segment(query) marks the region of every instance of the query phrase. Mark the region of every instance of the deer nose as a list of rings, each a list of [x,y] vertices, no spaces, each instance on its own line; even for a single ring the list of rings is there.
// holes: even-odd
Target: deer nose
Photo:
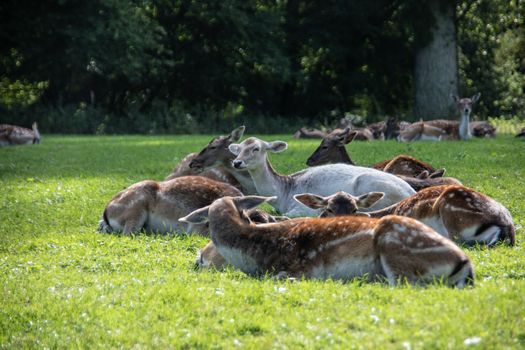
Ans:
[[[240,169],[242,165],[243,161],[241,160],[234,160],[232,163],[235,168]]]

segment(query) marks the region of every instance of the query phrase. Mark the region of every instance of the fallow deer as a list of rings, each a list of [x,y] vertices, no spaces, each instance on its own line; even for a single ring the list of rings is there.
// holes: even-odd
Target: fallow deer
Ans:
[[[438,233],[453,240],[468,244],[480,243],[491,246],[500,241],[508,241],[511,245],[515,245],[515,227],[510,212],[502,205],[493,199],[464,186],[452,185],[450,186],[438,186],[425,189],[406,199],[387,208],[369,213],[372,217],[382,217],[386,215],[398,215],[410,217],[418,220],[433,228]]]
[[[470,128],[472,136],[477,137],[488,137],[492,138],[496,137],[496,129],[493,125],[486,121],[472,121],[474,122],[470,122]]]
[[[515,228],[509,212],[502,205],[490,198],[480,193],[462,186],[440,186],[424,190],[388,208],[378,211],[365,213],[358,212],[360,198],[343,192],[327,197],[322,197],[310,194],[295,195],[295,199],[314,209],[322,209],[322,216],[366,215],[373,217],[382,217],[386,215],[398,215],[410,217],[419,220],[432,228],[441,235],[459,242],[469,244],[486,244],[490,247],[499,241],[508,240],[512,246],[515,242]],[[369,204],[378,198],[382,193],[372,193],[366,198]]]
[[[460,121],[448,120],[442,119],[423,121],[415,123],[400,134],[398,140],[403,141],[426,140],[467,140],[471,138],[470,117],[474,104],[478,101],[481,94],[478,93],[470,98],[460,98],[454,95],[451,95],[455,102],[460,115]]]
[[[212,241],[210,241],[205,247],[198,251],[197,257],[195,263],[198,268],[213,268],[217,270],[223,269],[227,264],[226,260],[220,254]],[[290,219],[284,216],[276,216],[270,215],[264,211],[257,208],[253,208],[240,213],[242,220],[247,223],[259,224],[264,223],[272,223]]]
[[[408,183],[411,187],[417,191],[427,187],[448,184],[461,184],[458,180],[450,177],[442,177],[445,171],[444,169],[436,170],[428,164],[406,155],[400,155],[390,159],[372,165],[373,168],[394,174]],[[333,132],[325,137],[318,148],[314,152],[307,160],[307,165],[319,165],[329,163],[341,163],[354,164],[346,150],[345,145],[351,142],[353,133],[348,129],[341,132]]]
[[[241,192],[231,185],[204,177],[196,176],[185,176],[162,182],[158,182],[150,180],[142,181],[130,186],[113,197],[106,207],[99,225],[99,231],[108,233],[117,232],[128,234],[139,231],[143,229],[148,232],[166,233],[181,229],[178,219],[197,209],[210,204],[216,199],[225,196],[242,196]],[[185,228],[187,233],[196,232],[206,236],[207,227],[189,227]]]
[[[314,138],[312,139],[319,138],[323,138],[325,134],[327,133],[321,130],[312,128],[308,129],[304,127],[302,127],[296,132],[295,132],[293,137],[296,139],[303,138]]]
[[[0,146],[20,145],[31,144],[37,144],[41,142],[41,138],[36,121],[32,125],[32,129],[28,129],[20,126],[5,124],[0,124]]]
[[[198,172],[213,169],[218,169],[222,172],[227,172],[236,179],[241,186],[243,194],[255,194],[256,192],[255,186],[251,177],[247,171],[238,170],[233,168],[232,161],[235,157],[229,150],[229,145],[240,140],[244,132],[245,128],[243,125],[231,131],[230,135],[216,137],[210,141],[208,145],[203,149],[193,158],[189,164],[189,168]]]
[[[315,216],[315,212],[294,200],[293,195],[301,193],[312,193],[325,196],[342,190],[352,194],[357,195],[373,191],[380,191],[386,193],[382,200],[376,203],[375,208],[382,208],[397,202],[413,194],[414,190],[404,181],[394,175],[373,169],[343,164],[332,164],[308,168],[296,173],[286,176],[277,173],[267,159],[267,152],[279,153],[287,149],[287,143],[282,141],[266,142],[257,138],[252,137],[245,140],[240,144],[231,144],[228,149],[237,156],[232,162],[235,169],[247,170],[255,185],[257,193],[261,195],[278,197],[275,203],[270,204],[280,212],[287,216]]]
[[[178,177],[187,176],[201,176],[209,178],[213,180],[224,182],[229,184],[235,187],[240,190],[242,190],[242,186],[238,182],[231,174],[223,169],[219,168],[211,168],[204,170],[202,168],[190,167],[191,162],[197,157],[198,153],[190,153],[180,161],[176,167],[172,171],[170,175],[163,180],[166,181],[171,180]]]
[[[211,238],[218,251],[228,263],[250,275],[259,276],[268,274],[281,278],[285,277],[348,280],[358,277],[365,277],[372,281],[386,277],[390,284],[394,285],[400,280],[415,284],[430,282],[440,280],[448,285],[460,288],[473,283],[474,275],[472,265],[468,257],[450,240],[441,236],[427,226],[413,219],[396,216],[389,216],[379,219],[363,217],[300,218],[274,223],[258,225],[247,223],[241,218],[241,213],[270,199],[257,196],[236,197],[225,197],[217,200],[209,206],[195,211],[179,220],[196,224],[209,223]]]
[[[406,142],[415,141],[440,141],[449,137],[449,135],[445,130],[435,126],[431,125],[430,122],[420,121],[414,123],[401,132],[398,136],[398,141]]]

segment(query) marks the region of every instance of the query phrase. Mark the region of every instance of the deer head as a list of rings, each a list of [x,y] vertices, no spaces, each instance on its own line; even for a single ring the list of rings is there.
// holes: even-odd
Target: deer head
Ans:
[[[228,149],[229,145],[240,140],[245,130],[245,126],[241,126],[233,130],[228,136],[219,136],[212,139],[206,147],[193,159],[189,165],[190,168],[203,170],[203,169],[217,165],[224,165],[229,166],[234,157],[234,156]]]
[[[343,129],[345,130],[337,129],[325,136],[319,146],[307,160],[306,164],[309,166],[313,166],[330,163],[346,163],[354,165],[354,163],[349,156],[345,148],[345,145],[351,142],[358,133],[348,128]]]
[[[456,95],[451,95],[453,99],[456,104],[457,108],[462,116],[470,116],[471,111],[472,113],[473,106],[479,99],[481,95],[479,92],[478,93],[474,95],[470,98],[460,98]]]
[[[338,192],[330,196],[324,197],[308,193],[295,195],[294,199],[303,204],[313,209],[321,209],[320,217],[328,217],[348,215],[370,216],[366,213],[358,212],[358,209],[363,208],[369,208],[384,196],[384,192],[370,192],[357,197],[351,195],[345,192]]]
[[[248,170],[257,168],[266,162],[267,152],[278,153],[285,151],[288,146],[286,142],[280,141],[268,142],[252,137],[247,139],[240,144],[232,144],[228,147],[231,153],[237,156],[232,162],[233,167],[240,170],[244,169]]]

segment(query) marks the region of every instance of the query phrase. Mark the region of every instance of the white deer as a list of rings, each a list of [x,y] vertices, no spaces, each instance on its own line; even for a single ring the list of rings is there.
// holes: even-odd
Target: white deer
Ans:
[[[218,251],[228,263],[248,274],[257,276],[268,274],[278,277],[287,277],[324,279],[328,278],[346,280],[358,277],[366,277],[370,280],[385,278],[394,286],[399,280],[405,280],[411,283],[422,283],[440,280],[449,285],[461,288],[468,284],[473,284],[473,269],[469,258],[450,240],[441,236],[427,226],[413,219],[396,216],[389,216],[379,219],[364,217],[299,218],[275,223],[255,225],[242,219],[240,213],[271,199],[266,197],[247,196],[245,197],[225,197],[217,200],[209,206],[195,211],[179,220],[196,224],[203,224],[209,221],[209,227],[212,240]]]
[[[343,191],[356,195],[374,191],[384,192],[385,196],[373,206],[370,210],[383,208],[399,201],[415,193],[413,189],[404,181],[394,175],[373,169],[343,164],[332,164],[309,168],[287,176],[278,174],[267,159],[267,152],[279,153],[287,149],[287,144],[282,141],[266,142],[257,138],[251,137],[239,144],[231,144],[228,149],[237,156],[232,163],[235,169],[248,171],[255,185],[258,194],[264,196],[277,196],[275,203],[270,203],[280,212],[287,216],[315,216],[316,212],[294,200],[293,195],[301,193],[311,193],[326,196],[339,191]]]
[[[231,185],[204,177],[196,176],[183,176],[168,181],[160,182],[148,180],[137,183],[123,190],[113,197],[106,207],[99,225],[99,232],[120,232],[127,234],[139,231],[143,229],[149,232],[166,233],[182,229],[189,233],[196,232],[203,235],[207,235],[207,226],[196,226],[182,227],[178,219],[197,209],[210,204],[216,199],[225,196],[239,196],[243,194]]]

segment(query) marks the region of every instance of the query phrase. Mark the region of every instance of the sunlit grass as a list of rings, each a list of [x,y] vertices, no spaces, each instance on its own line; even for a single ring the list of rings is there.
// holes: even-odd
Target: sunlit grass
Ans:
[[[523,248],[523,226],[525,222],[525,143],[508,136],[488,141],[399,144],[395,142],[352,143],[348,147],[354,161],[364,166],[404,152],[439,167],[446,167],[448,175],[457,177],[465,184],[490,195],[509,208],[518,227],[518,247],[474,248],[466,249],[476,268],[476,285],[473,289],[457,290],[438,285],[419,287],[401,286],[392,288],[384,284],[355,281],[345,284],[335,281],[305,281],[291,282],[252,278],[231,269],[224,272],[194,270],[195,251],[207,243],[205,238],[179,235],[123,237],[96,233],[97,223],[108,200],[118,191],[134,182],[145,179],[162,180],[177,162],[189,152],[198,151],[212,136],[171,136],[67,137],[45,135],[40,146],[0,148],[0,182],[2,190],[0,201],[0,348],[233,348],[396,348],[525,348],[525,252]],[[287,173],[303,168],[306,159],[319,142],[315,140],[292,140],[288,137],[266,136],[267,140],[283,139],[291,142],[288,150],[271,158],[278,170]]]

